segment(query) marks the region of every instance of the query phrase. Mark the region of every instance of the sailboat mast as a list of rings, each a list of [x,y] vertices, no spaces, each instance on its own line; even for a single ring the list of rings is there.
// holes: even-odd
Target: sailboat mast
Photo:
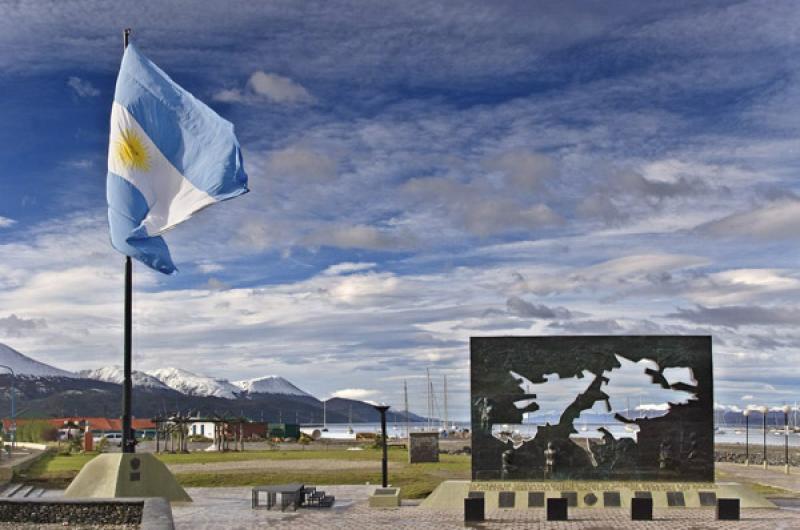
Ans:
[[[448,397],[447,382],[447,378],[444,374],[443,388],[444,394],[444,424],[443,426],[446,433],[449,429],[448,424]]]
[[[427,423],[426,421],[427,430],[431,430],[432,406],[431,388],[430,375],[430,370],[426,367],[427,379]]]
[[[404,402],[406,422],[407,443],[407,447],[410,447],[410,436],[409,415],[409,407],[408,400],[407,383],[404,379]]]

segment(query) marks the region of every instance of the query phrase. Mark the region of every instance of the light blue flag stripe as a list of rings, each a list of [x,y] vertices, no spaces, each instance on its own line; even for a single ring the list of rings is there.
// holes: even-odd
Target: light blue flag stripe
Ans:
[[[166,274],[171,274],[177,271],[163,237],[157,236],[128,240],[130,235],[147,215],[149,208],[144,198],[137,188],[114,172],[107,172],[107,195],[110,232],[112,244],[119,252],[137,259],[151,268]]]

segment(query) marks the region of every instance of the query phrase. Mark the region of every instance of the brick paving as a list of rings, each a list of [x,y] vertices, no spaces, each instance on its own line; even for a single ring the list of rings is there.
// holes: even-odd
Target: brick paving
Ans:
[[[405,506],[394,509],[370,509],[366,499],[375,486],[324,486],[325,491],[336,496],[336,506],[331,509],[301,509],[296,512],[254,510],[250,509],[250,488],[191,488],[187,490],[196,502],[183,505],[172,505],[177,530],[229,529],[233,530],[263,528],[292,530],[303,529],[363,530],[368,529],[428,529],[435,530],[465,528],[462,512],[435,511],[415,506]],[[487,521],[471,527],[483,529],[559,529],[616,530],[626,529],[673,530],[728,529],[780,530],[800,529],[800,509],[758,509],[742,510],[742,521],[716,521],[714,508],[694,509],[654,509],[654,521],[631,521],[629,511],[622,509],[570,509],[570,522],[547,522],[544,509],[489,511]]]

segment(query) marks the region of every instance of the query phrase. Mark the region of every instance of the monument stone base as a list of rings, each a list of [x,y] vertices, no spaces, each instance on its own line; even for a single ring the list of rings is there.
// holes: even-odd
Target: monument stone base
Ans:
[[[107,498],[134,497],[162,497],[172,502],[192,502],[191,498],[177,482],[175,478],[163,463],[150,453],[108,453],[99,455],[87,463],[71,483],[63,495],[67,498]]]
[[[385,488],[377,488],[372,495],[369,496],[369,506],[372,508],[395,508],[400,506],[400,488],[394,488],[389,487]]]
[[[622,508],[630,510],[632,498],[652,498],[654,508],[715,508],[717,498],[739,498],[741,508],[777,508],[774,504],[744,485],[732,482],[699,483],[562,481],[534,482],[479,482],[448,480],[440,484],[420,505],[426,508],[448,510],[463,510],[464,498],[480,496],[484,497],[486,510],[545,508],[547,498],[567,498],[569,507],[582,508]]]

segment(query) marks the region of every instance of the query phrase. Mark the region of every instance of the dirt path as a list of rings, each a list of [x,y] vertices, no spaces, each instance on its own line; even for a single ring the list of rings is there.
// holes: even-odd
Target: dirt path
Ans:
[[[381,461],[362,461],[313,459],[283,460],[260,459],[243,461],[182,464],[171,464],[167,467],[174,473],[193,473],[197,472],[232,473],[255,471],[309,471],[362,470],[381,471]]]

